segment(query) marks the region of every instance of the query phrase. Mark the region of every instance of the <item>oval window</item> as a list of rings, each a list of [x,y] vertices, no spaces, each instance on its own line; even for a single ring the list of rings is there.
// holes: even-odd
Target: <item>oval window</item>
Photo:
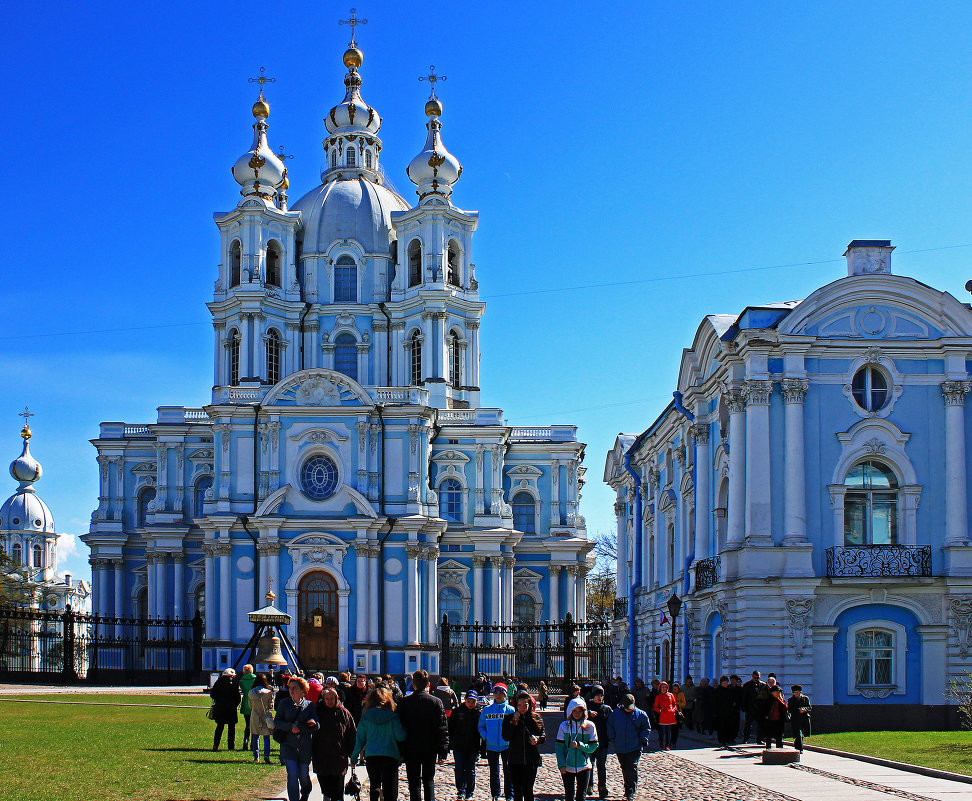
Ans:
[[[324,500],[330,497],[336,492],[338,485],[338,469],[336,463],[329,456],[322,454],[313,455],[303,463],[300,473],[300,487],[304,494],[315,500]]]

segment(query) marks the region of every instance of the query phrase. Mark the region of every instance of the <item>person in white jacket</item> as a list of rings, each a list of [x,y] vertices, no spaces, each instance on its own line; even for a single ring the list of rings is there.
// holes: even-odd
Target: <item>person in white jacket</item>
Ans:
[[[577,697],[570,700],[566,710],[567,718],[560,724],[555,744],[555,751],[565,790],[565,801],[586,801],[587,791],[592,771],[590,757],[597,749],[599,744],[596,726],[587,719],[587,707],[583,698]]]

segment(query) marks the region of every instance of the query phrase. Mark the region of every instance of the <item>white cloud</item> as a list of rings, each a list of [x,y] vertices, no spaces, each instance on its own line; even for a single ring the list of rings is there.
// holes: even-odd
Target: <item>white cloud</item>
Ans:
[[[58,535],[57,542],[57,551],[58,561],[62,562],[78,554],[79,540],[72,534],[63,533]]]

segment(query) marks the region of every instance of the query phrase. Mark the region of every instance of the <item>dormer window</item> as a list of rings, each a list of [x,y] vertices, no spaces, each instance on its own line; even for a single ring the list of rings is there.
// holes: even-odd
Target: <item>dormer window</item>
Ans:
[[[409,287],[417,286],[422,283],[422,259],[421,246],[418,240],[414,240],[409,244],[408,253]]]
[[[240,285],[241,281],[241,246],[239,240],[234,240],[230,248],[230,286],[233,287]]]

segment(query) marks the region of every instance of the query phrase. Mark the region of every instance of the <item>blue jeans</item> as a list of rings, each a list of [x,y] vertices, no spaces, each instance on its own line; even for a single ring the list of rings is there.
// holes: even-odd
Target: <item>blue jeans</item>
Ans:
[[[475,788],[475,767],[479,752],[471,752],[454,748],[453,753],[455,764],[455,782],[458,795],[463,798],[472,798]]]
[[[312,787],[309,771],[310,763],[299,763],[295,760],[283,760],[287,773],[287,789],[289,801],[306,801],[310,794]]]
[[[641,754],[640,750],[627,753],[618,753],[617,756],[623,777],[625,798],[629,798],[633,797],[637,789],[638,781],[638,765]]]
[[[490,777],[490,789],[492,798],[503,797],[507,799],[512,799],[512,785],[510,784],[508,772],[508,749],[500,752],[487,750],[487,757],[489,765]],[[499,771],[500,763],[502,764],[503,780],[503,788],[504,792],[501,797],[500,788],[500,780]]]
[[[259,735],[253,735],[251,741],[254,760],[258,759],[259,755]],[[269,736],[263,736],[264,748],[264,755],[266,759],[269,759],[271,746]]]
[[[675,728],[674,724],[670,725],[659,725],[659,747],[662,749],[671,747],[672,733]]]

